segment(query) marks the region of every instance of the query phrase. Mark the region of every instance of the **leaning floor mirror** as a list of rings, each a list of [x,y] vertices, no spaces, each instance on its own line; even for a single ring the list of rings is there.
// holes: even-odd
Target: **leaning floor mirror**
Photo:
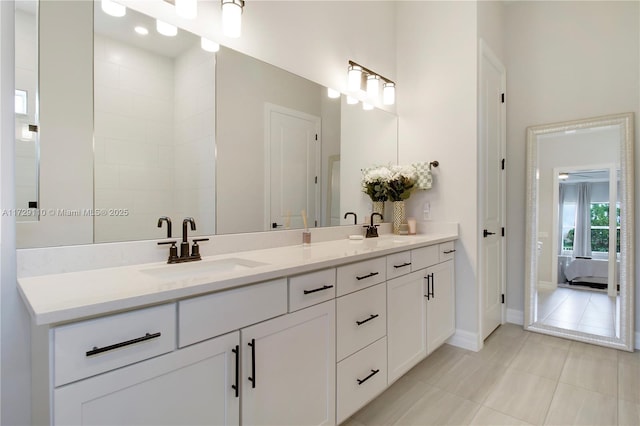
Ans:
[[[529,127],[527,131],[527,201],[525,329],[542,333],[633,352],[634,320],[634,140],[633,113],[625,113],[573,121]]]

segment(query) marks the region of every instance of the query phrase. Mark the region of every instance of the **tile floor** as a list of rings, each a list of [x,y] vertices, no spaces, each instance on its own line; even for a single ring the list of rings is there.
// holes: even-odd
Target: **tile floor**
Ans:
[[[545,324],[562,328],[585,332],[603,336],[614,337],[615,333],[614,318],[616,314],[616,298],[608,296],[606,292],[565,288],[560,287],[554,290],[538,290],[538,321]]]
[[[497,329],[485,342],[484,348],[479,352],[472,352],[445,344],[416,366],[379,396],[345,422],[343,426],[400,425],[568,425],[640,425],[640,352],[630,353],[616,350],[524,331],[521,326],[506,324]]]

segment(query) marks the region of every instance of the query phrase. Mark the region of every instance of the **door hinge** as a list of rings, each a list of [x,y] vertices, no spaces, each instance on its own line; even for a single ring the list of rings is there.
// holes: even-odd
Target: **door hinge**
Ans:
[[[37,125],[29,124],[28,126],[28,130],[31,132],[37,133],[38,131],[38,127]]]
[[[501,103],[505,103],[505,95],[503,92],[501,95]]]
[[[316,219],[314,222],[315,223],[315,227],[319,226],[318,225],[318,223]]]
[[[503,226],[501,229],[501,236],[504,237],[505,235],[505,229]]]
[[[315,176],[315,184],[319,183],[318,182],[318,178],[319,177]]]
[[[503,294],[501,294],[501,303],[504,304],[505,302],[505,295]]]
[[[504,170],[505,170],[506,159],[503,158],[501,161],[501,169]]]
[[[315,139],[317,142],[318,138],[318,134],[315,134]]]

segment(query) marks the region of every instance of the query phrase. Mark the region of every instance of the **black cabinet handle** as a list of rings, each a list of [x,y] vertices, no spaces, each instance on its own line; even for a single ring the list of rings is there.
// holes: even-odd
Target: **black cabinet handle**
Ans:
[[[368,380],[380,371],[379,369],[375,370],[371,370],[371,373],[363,379],[357,379],[358,385],[360,385],[362,384]]]
[[[452,253],[456,251],[457,250],[454,249],[450,250],[446,250],[442,253],[447,254],[448,254]]]
[[[380,315],[376,314],[371,314],[370,317],[364,320],[360,321],[356,321],[356,324],[359,326],[378,317]]]
[[[434,277],[434,273],[432,273],[430,274],[431,280],[430,278],[431,288],[431,297],[434,298],[435,298],[434,287],[435,287],[434,285],[435,281]]]
[[[359,280],[360,280],[375,276],[379,274],[379,272],[373,272],[363,276],[356,276],[356,279]]]
[[[94,347],[93,349],[86,352],[87,357],[95,355],[127,346],[146,341],[160,337],[162,333],[158,332],[151,334],[146,332],[145,336],[122,342],[107,346],[102,348]]]
[[[404,263],[400,265],[394,265],[394,268],[400,268],[411,265],[411,262],[408,262]]]
[[[310,290],[304,290],[304,294],[306,295],[307,294],[314,293],[320,291],[326,290],[335,287],[332,285],[323,285],[325,286],[316,289]]]
[[[426,300],[430,300],[430,282],[431,276],[429,275],[427,275],[423,278],[427,280],[427,289],[425,297],[428,299]]]
[[[252,357],[251,377],[248,377],[248,381],[252,382],[252,388],[256,387],[255,366],[255,339],[252,339],[250,343],[247,345],[251,347]]]
[[[234,349],[232,349],[232,351],[235,355],[235,384],[231,386],[235,391],[235,397],[238,398],[239,396],[239,345],[236,345]]]

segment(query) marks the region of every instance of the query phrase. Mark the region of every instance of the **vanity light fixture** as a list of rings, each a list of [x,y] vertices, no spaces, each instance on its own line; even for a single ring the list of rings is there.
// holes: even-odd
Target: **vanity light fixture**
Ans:
[[[565,180],[569,178],[569,174],[565,172],[562,172],[558,174],[558,179],[563,180]]]
[[[347,87],[350,92],[356,92],[360,90],[363,76],[366,76],[366,89],[368,100],[374,102],[378,102],[381,80],[383,83],[383,105],[393,105],[395,102],[395,83],[387,78],[367,68],[352,61],[349,61],[348,74],[348,82]]]
[[[241,18],[244,6],[244,0],[221,0],[222,14],[222,23],[223,33],[226,37],[235,38],[239,38],[241,34]]]
[[[159,34],[166,36],[176,36],[178,30],[176,26],[172,25],[160,20],[156,20],[156,29]]]
[[[359,101],[358,99],[352,96],[348,95],[347,96],[347,104],[352,105],[354,105],[358,103]]]
[[[201,48],[206,51],[214,53],[219,51],[220,47],[218,43],[208,39],[204,37],[201,37]]]
[[[111,16],[117,17],[121,17],[125,16],[126,12],[126,7],[123,5],[117,3],[112,0],[101,0],[101,9],[107,14]]]
[[[136,26],[134,29],[134,30],[137,34],[144,35],[148,35],[149,31],[146,27],[140,26]]]
[[[340,92],[336,90],[331,88],[327,88],[327,94],[329,98],[336,99],[340,97]]]
[[[180,17],[186,19],[195,19],[197,16],[197,0],[175,0],[175,4],[176,14]]]

